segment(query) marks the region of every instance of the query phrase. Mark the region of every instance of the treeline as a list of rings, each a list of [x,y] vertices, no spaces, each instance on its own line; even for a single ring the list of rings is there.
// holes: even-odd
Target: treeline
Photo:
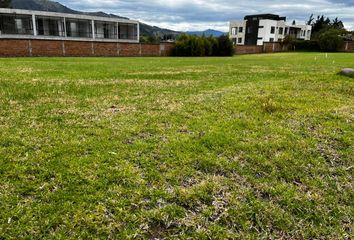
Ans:
[[[234,52],[233,44],[232,43],[228,36],[221,36],[217,38],[210,36],[206,37],[205,35],[201,36],[182,34],[176,42],[173,52],[173,56],[233,56]]]
[[[319,16],[315,19],[312,14],[307,22],[307,24],[312,26],[312,35],[310,41],[298,40],[293,39],[290,37],[284,40],[292,49],[300,51],[323,51],[334,52],[338,50],[345,40],[352,40],[353,33],[347,31],[344,26],[343,22],[337,18],[332,20],[324,15]]]
[[[11,4],[11,0],[0,0],[0,8],[10,8]]]

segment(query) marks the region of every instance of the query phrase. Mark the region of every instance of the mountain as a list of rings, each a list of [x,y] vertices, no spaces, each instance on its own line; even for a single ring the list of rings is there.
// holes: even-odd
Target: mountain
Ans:
[[[202,36],[204,34],[206,36],[210,36],[210,35],[215,37],[219,37],[226,34],[225,32],[217,31],[219,30],[207,29],[209,30],[201,31],[189,31],[185,33],[189,35],[193,35]]]
[[[116,18],[129,19],[124,17],[112,14],[101,12],[84,12],[71,9],[57,2],[52,1],[48,0],[11,0],[9,8],[23,9],[28,10],[45,11],[56,12],[72,14],[79,14],[95,16],[106,17],[112,17]],[[174,39],[178,37],[182,33],[167,29],[163,29],[155,26],[151,26],[147,24],[141,23],[140,26],[140,31],[142,38],[147,37],[151,37],[155,38],[158,37],[163,38],[167,36]]]

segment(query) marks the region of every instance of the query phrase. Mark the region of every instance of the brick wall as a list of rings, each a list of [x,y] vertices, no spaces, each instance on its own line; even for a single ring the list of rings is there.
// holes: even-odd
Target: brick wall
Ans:
[[[63,43],[59,41],[51,41],[40,40],[36,41],[29,41],[31,46],[31,51],[33,52],[28,55],[32,56],[64,56],[63,51]]]
[[[264,42],[263,48],[263,52],[266,53],[283,52],[288,51],[288,48],[280,43],[278,42]]]
[[[351,42],[345,42],[339,49],[339,51],[344,52],[354,52],[354,43],[353,41]]]
[[[28,56],[31,54],[30,51],[30,42],[27,40],[0,40],[0,56],[7,57],[17,57]]]
[[[140,56],[167,56],[171,55],[173,45],[172,43],[150,44],[128,43],[93,42],[57,40],[26,40],[4,39],[0,39],[0,57],[12,57],[35,56],[48,56],[52,57],[59,56],[77,57],[92,56],[125,56],[129,57]]]
[[[237,45],[235,49],[235,54],[237,55],[248,54],[252,54],[263,53],[263,46],[251,45]]]

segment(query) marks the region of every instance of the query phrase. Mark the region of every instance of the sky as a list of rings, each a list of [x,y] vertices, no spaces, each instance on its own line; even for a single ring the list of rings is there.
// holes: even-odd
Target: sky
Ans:
[[[122,0],[55,0],[73,9],[83,11],[102,11],[115,14],[126,17],[156,26],[170,29],[178,31],[190,31],[212,29],[224,31],[228,31],[228,21],[235,20],[243,19],[244,15],[267,13],[279,14],[286,17],[289,22],[296,20],[298,24],[303,24],[313,12],[314,15],[323,15],[333,18],[337,17],[343,21],[347,29],[354,30],[354,0],[341,0],[337,1],[333,0],[287,0],[200,0]]]

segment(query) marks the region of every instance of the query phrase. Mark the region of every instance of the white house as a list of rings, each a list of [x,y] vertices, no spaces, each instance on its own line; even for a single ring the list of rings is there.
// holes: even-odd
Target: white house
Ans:
[[[277,15],[269,14],[263,14],[261,15],[250,15],[245,17],[244,20],[238,21],[230,21],[230,37],[235,45],[263,45],[264,42],[276,42],[281,41],[288,35],[290,35],[297,39],[310,40],[312,27],[308,25],[286,25],[286,17],[281,17]]]
[[[34,11],[16,9],[0,8],[0,38],[39,39],[66,40],[104,41],[107,42],[127,42],[134,43],[139,42],[139,22],[123,18],[113,17],[103,17],[80,14],[67,14],[54,12]]]

